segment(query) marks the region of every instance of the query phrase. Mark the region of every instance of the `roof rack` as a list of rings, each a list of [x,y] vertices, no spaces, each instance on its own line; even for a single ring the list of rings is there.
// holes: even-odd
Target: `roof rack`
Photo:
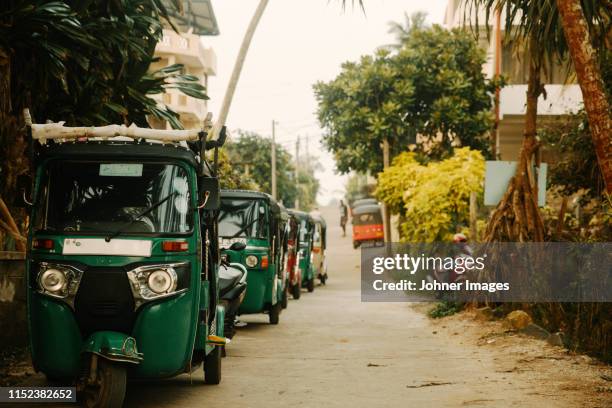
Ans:
[[[194,141],[200,140],[201,130],[197,129],[187,130],[167,130],[144,128],[140,128],[133,124],[129,127],[124,125],[110,125],[97,127],[93,126],[89,127],[65,127],[63,122],[58,123],[40,124],[32,124],[31,126],[33,139],[38,140],[40,144],[45,144],[49,140],[55,140],[60,141],[87,138],[97,138],[106,139],[120,136],[129,137],[135,139],[143,139],[154,140],[164,142],[171,142]]]
[[[64,126],[64,121],[55,123],[37,124],[32,123],[32,119],[28,108],[23,111],[26,125],[30,128],[32,138],[42,144],[46,144],[47,140],[52,140],[60,142],[71,140],[98,138],[102,140],[117,137],[128,137],[134,139],[143,139],[164,142],[168,143],[194,141],[202,141],[207,135],[207,130],[212,127],[212,116],[209,112],[204,122],[204,129],[173,130],[141,128],[133,124],[129,126],[121,125],[70,127]]]

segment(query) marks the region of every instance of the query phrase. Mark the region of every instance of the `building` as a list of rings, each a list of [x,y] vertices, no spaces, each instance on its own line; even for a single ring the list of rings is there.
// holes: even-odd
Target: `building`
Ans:
[[[497,150],[500,160],[517,160],[522,140],[526,106],[526,96],[528,73],[528,61],[525,55],[516,52],[511,43],[503,42],[499,54],[501,61],[498,65],[501,72],[508,80],[508,85],[500,90],[499,121],[497,144]],[[560,65],[553,65],[546,68],[547,75],[541,78],[545,81],[546,99],[541,95],[538,102],[538,116],[540,123],[562,115],[574,113],[582,107],[582,94],[580,89],[566,69]],[[484,25],[486,18],[484,10],[478,10],[478,17],[481,44],[487,51],[487,61],[483,67],[483,72],[489,77],[493,77],[496,71],[495,56],[497,49],[497,42],[495,36],[496,27],[489,27],[491,35],[488,39],[486,33],[487,29]],[[449,29],[475,23],[476,18],[475,12],[466,17],[464,10],[464,0],[448,0],[444,24]],[[501,13],[499,32],[503,39],[505,27],[505,13]],[[495,18],[491,18],[489,22],[494,22]]]
[[[179,32],[178,33],[170,28],[163,29],[163,39],[157,45],[154,55],[160,59],[151,66],[151,70],[156,70],[174,64],[183,64],[185,74],[190,74],[198,77],[203,86],[208,87],[209,77],[217,74],[217,59],[215,51],[210,47],[206,47],[203,36],[217,35],[219,30],[212,6],[211,0],[192,0],[184,2],[184,11],[181,15],[177,12],[171,13],[173,21]],[[190,97],[174,89],[170,89],[164,94],[159,96],[159,100],[179,114],[185,128],[200,128],[208,112],[206,101]],[[159,128],[166,128],[170,126],[163,121],[151,117],[149,121],[152,127]]]

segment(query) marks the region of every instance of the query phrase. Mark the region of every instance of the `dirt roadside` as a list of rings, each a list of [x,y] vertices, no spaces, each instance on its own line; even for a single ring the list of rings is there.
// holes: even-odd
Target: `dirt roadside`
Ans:
[[[602,407],[612,407],[612,367],[588,356],[571,352],[564,348],[550,345],[543,341],[509,331],[501,321],[480,321],[475,311],[467,311],[455,315],[430,321],[435,335],[456,339],[460,345],[472,350],[479,358],[486,357],[493,360],[494,372],[480,374],[483,381],[504,383],[516,385],[518,391],[525,394],[546,397],[550,400],[548,406]],[[416,305],[415,309],[425,313],[430,305]]]

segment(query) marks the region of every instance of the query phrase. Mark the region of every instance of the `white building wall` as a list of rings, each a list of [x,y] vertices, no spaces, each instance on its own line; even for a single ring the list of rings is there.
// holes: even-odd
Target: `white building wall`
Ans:
[[[517,81],[515,77],[515,82],[502,88],[500,95],[500,116],[499,139],[500,152],[502,160],[516,160],[522,138],[524,118],[526,107],[526,94],[527,86],[526,81]],[[494,76],[495,44],[494,31],[493,27],[489,27],[490,38],[487,38],[487,28],[484,24],[486,20],[486,13],[482,9],[465,14],[464,0],[448,0],[444,23],[447,28],[465,27],[469,29],[478,22],[480,40],[487,52],[487,61],[483,66],[483,72],[490,78]],[[546,96],[542,95],[538,101],[538,115],[544,118],[549,119],[556,116],[574,113],[582,107],[583,100],[580,88],[577,84],[545,84]],[[518,67],[526,57],[521,58],[517,56],[512,58],[508,65],[508,56],[502,63],[502,68],[513,70]],[[502,40],[505,28],[505,12],[501,12],[501,20]],[[496,20],[492,15],[488,21],[492,23]],[[555,71],[563,71],[556,66]]]

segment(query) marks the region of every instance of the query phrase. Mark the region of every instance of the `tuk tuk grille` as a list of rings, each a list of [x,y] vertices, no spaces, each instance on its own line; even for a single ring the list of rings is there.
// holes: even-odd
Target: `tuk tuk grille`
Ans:
[[[135,304],[127,275],[123,268],[91,267],[85,270],[75,300],[75,316],[83,336],[87,336],[95,331],[108,330],[131,334],[135,318],[134,308]]]

